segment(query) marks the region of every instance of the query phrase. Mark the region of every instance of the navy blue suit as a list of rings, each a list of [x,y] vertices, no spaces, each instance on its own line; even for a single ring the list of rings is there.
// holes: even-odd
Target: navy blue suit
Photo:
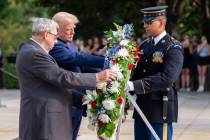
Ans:
[[[80,73],[94,73],[98,72],[103,69],[104,65],[105,58],[103,57],[95,56],[82,53],[80,53],[75,45],[71,43],[71,44],[58,39],[58,42],[56,43],[54,48],[50,51],[50,55],[54,58],[60,67],[67,70]],[[73,139],[71,140],[76,140],[78,133],[82,117],[83,109],[84,108],[79,108],[75,106],[72,109],[72,125]],[[80,89],[74,94],[78,94],[78,92],[85,94],[85,90],[84,89]],[[73,100],[73,102],[77,102],[75,101]]]

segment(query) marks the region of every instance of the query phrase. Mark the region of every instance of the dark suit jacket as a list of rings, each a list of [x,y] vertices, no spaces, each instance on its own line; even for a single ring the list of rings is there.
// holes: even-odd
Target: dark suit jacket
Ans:
[[[77,47],[73,44],[69,44],[59,39],[58,38],[58,42],[56,43],[54,48],[50,51],[50,55],[55,59],[59,66],[67,70],[70,70],[74,72],[90,72],[90,69],[92,69],[91,72],[95,72],[94,73],[99,71],[103,68],[105,59],[104,57],[96,56],[78,52],[78,51]]]
[[[19,81],[21,93],[20,116],[19,136],[21,140],[70,140],[72,136],[71,135],[71,120],[69,117],[69,106],[71,103],[71,94],[65,89],[72,88],[86,88],[91,89],[95,88],[96,82],[95,78],[95,74],[79,74],[68,71],[62,69],[56,64],[55,60],[40,47],[37,43],[30,39],[30,40],[25,43],[18,52],[16,64],[17,68],[17,73]]]
[[[79,73],[87,73],[97,72],[101,71],[104,65],[105,58],[103,57],[98,56],[90,55],[83,53],[78,52],[78,50],[76,46],[72,43],[71,44],[58,39],[58,42],[56,43],[54,48],[50,51],[50,55],[54,58],[60,67],[65,69],[71,71]],[[82,114],[82,112],[81,108],[78,108],[78,109],[74,107],[72,111],[72,115],[76,117]],[[81,89],[77,91],[83,93],[85,93],[85,89]],[[74,100],[74,103],[77,103],[77,100]]]

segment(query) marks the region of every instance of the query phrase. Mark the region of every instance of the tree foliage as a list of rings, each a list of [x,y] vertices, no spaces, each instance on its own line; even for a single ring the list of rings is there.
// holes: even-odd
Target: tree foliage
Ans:
[[[197,35],[204,34],[210,37],[210,15],[209,10],[210,4],[210,0],[148,0],[141,1],[137,0],[130,0],[132,1],[124,0],[90,0],[92,1],[84,0],[23,0],[25,1],[17,0],[1,0],[0,3],[0,32],[1,30],[0,39],[0,47],[3,47],[7,55],[8,54],[16,51],[19,44],[23,42],[31,35],[31,30],[30,17],[52,17],[56,12],[60,11],[64,11],[72,13],[78,16],[80,23],[76,30],[76,38],[78,37],[87,38],[96,35],[102,36],[104,31],[113,26],[113,22],[120,24],[133,23],[136,31],[137,35],[140,35],[145,31],[143,30],[142,15],[140,12],[141,8],[149,6],[162,5],[168,5],[168,20],[167,29],[170,33],[174,31],[178,32],[182,34],[187,34],[191,36],[197,34]]]
[[[113,22],[115,22],[119,24],[132,23],[134,24],[136,28],[135,30],[138,32],[143,32],[143,28],[141,19],[140,8],[147,6],[151,4],[155,5],[155,0],[153,1],[144,1],[144,2],[137,0],[127,1],[129,0],[93,0],[89,1],[85,0],[70,0],[72,1],[66,0],[36,0],[40,2],[38,3],[49,7],[55,6],[51,12],[52,16],[55,12],[62,11],[64,11],[72,13],[76,15],[77,15],[80,20],[80,24],[78,25],[77,32],[77,36],[89,37],[95,35],[99,35],[99,36],[103,35],[103,31],[106,30],[112,26],[113,26]]]
[[[38,16],[38,17],[43,16],[47,17],[47,8],[39,7],[40,6],[35,6],[34,0],[25,0],[24,2],[19,0],[5,0],[0,2],[1,9],[0,12],[0,20],[1,18],[0,25],[0,32],[1,30],[0,39],[0,47],[2,47],[4,51],[5,55],[12,54],[10,53],[15,53],[17,50],[19,45],[27,39],[31,34],[31,20],[30,22],[31,17]]]
[[[142,1],[136,0],[129,1],[125,0],[114,0],[116,1],[108,0],[93,0],[89,1],[85,0],[70,0],[72,1],[66,0],[36,0],[42,5],[47,6],[54,7],[50,14],[60,11],[66,11],[74,14],[78,16],[81,22],[77,30],[77,35],[80,36],[87,37],[93,35],[102,35],[104,30],[113,25],[112,23],[115,22],[119,24],[129,23],[133,23],[138,34],[141,34],[143,31],[142,14],[140,14],[140,9],[144,7],[150,6],[161,5],[169,5],[168,14],[168,20],[167,29],[170,33],[174,31],[178,32],[181,34],[186,34],[191,36],[194,35],[199,35],[203,33],[208,36],[210,34],[209,30],[210,30],[209,18],[210,16],[209,12],[210,0],[149,0],[151,1],[146,0]]]

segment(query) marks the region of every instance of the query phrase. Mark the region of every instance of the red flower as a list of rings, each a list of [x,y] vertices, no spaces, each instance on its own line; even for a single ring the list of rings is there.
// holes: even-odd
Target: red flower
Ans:
[[[129,56],[131,53],[129,50],[128,52]]]
[[[116,60],[112,60],[112,64],[116,64],[118,62]]]
[[[131,64],[129,66],[129,70],[133,70],[134,66],[135,65]]]
[[[139,48],[138,43],[135,48],[136,48],[136,51],[139,51]]]
[[[118,103],[121,104],[122,104],[123,100],[122,96],[121,98],[120,96],[117,100]]]
[[[134,52],[134,56],[137,56],[138,54],[138,50],[135,50]]]
[[[99,138],[98,136],[99,140],[105,140],[103,137],[99,136]]]
[[[98,123],[99,128],[101,128],[105,125],[104,124],[103,122],[99,120]]]
[[[138,62],[139,60],[140,62],[140,57],[138,55],[135,60]]]
[[[102,91],[102,89],[100,89],[96,88],[96,92],[99,93],[103,92]]]
[[[94,109],[96,109],[97,105],[96,106],[96,101],[95,101],[91,103],[91,107]]]
[[[107,86],[105,87],[110,88],[112,87],[112,83],[111,82],[107,82]]]

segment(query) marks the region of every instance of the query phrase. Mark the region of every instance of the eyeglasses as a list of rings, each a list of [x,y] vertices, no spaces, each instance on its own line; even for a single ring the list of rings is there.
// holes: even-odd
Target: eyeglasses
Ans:
[[[58,34],[54,34],[50,32],[48,32],[49,34],[53,35],[56,40],[58,36]]]

